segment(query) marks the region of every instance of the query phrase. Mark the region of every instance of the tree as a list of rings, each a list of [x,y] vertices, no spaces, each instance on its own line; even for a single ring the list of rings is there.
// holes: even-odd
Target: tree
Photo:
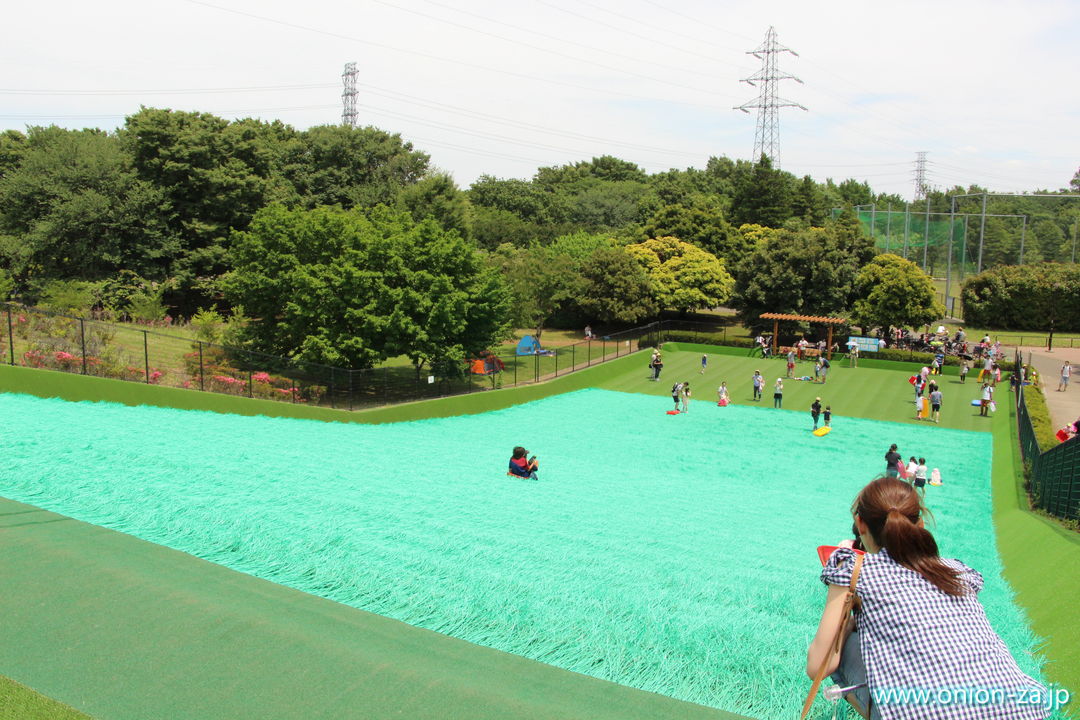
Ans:
[[[457,231],[465,239],[471,238],[470,209],[466,195],[458,188],[448,173],[436,172],[401,190],[398,199],[398,204],[410,213],[414,220],[418,222],[431,217],[445,229]]]
[[[1002,329],[1080,331],[1080,266],[1072,264],[1041,263],[1019,266],[998,266],[965,279],[961,293],[965,322],[982,327]]]
[[[809,226],[822,226],[826,219],[828,210],[824,195],[818,186],[808,174],[802,178],[794,192],[792,203],[792,211],[794,216],[803,219]]]
[[[553,252],[550,248],[540,247],[522,249],[503,244],[491,256],[492,263],[501,270],[503,278],[510,289],[514,300],[513,313],[514,324],[519,327],[532,327],[537,338],[541,336],[546,323],[573,300],[580,281],[574,260],[569,256]]]
[[[709,205],[699,196],[688,200],[688,205],[665,205],[659,208],[646,220],[642,232],[644,238],[673,237],[688,242],[729,262],[734,262],[751,248],[725,219],[722,211],[718,207]]]
[[[162,191],[137,178],[116,137],[97,130],[70,131],[55,127],[31,127],[19,151],[19,165],[0,176],[0,251],[2,263],[9,269],[22,290],[48,279],[100,280],[125,268],[151,279],[163,280],[180,245],[168,226],[171,209]]]
[[[371,208],[378,204],[393,204],[401,190],[423,179],[428,169],[429,155],[414,149],[411,143],[402,140],[400,136],[370,126],[358,128],[341,125],[315,126],[298,134],[293,142],[289,143],[283,159],[283,174],[295,189],[303,207],[312,208],[323,205],[339,205],[344,208]]]
[[[763,153],[759,161],[755,166],[751,174],[737,186],[732,209],[732,217],[734,224],[739,225],[746,223],[764,225],[770,227],[780,227],[793,213],[791,191],[789,176],[781,171],[774,169],[768,156]]]
[[[451,376],[463,359],[505,338],[508,329],[509,297],[500,277],[484,264],[477,250],[454,232],[446,231],[431,219],[417,223],[404,213],[380,206],[368,211],[319,208],[309,211],[273,205],[257,213],[248,230],[235,232],[232,239],[235,268],[223,282],[227,297],[255,318],[243,329],[243,339],[260,351],[331,365],[365,368],[391,356],[407,354],[418,369],[425,363]]]
[[[932,322],[944,316],[945,308],[937,300],[932,278],[925,274],[915,263],[893,254],[883,254],[877,256],[860,270],[855,282],[855,291],[858,297],[854,304],[852,314],[853,322],[865,328],[876,327],[918,327]]]
[[[625,250],[645,271],[650,283],[654,297],[660,307],[670,307],[685,313],[691,310],[716,307],[725,303],[730,298],[734,281],[725,268],[723,260],[691,244],[672,237],[661,237],[626,246]]]
[[[657,314],[657,309],[649,279],[641,265],[621,248],[607,247],[595,250],[583,263],[580,273],[580,283],[574,295],[574,301],[578,310],[587,321],[605,323],[634,323]]]
[[[852,287],[859,266],[851,249],[836,233],[821,228],[795,229],[783,228],[762,234],[753,251],[732,267],[736,282],[731,305],[738,310],[744,323],[752,327],[760,327],[759,316],[766,312],[818,315],[829,315],[848,311]],[[749,226],[743,226],[747,233],[753,229]]]

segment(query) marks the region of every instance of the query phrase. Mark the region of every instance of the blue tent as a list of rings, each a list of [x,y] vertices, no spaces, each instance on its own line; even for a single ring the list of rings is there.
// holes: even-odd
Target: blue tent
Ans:
[[[519,342],[516,349],[516,355],[520,356],[527,355],[534,355],[541,354],[541,348],[538,340],[530,335],[526,335]]]

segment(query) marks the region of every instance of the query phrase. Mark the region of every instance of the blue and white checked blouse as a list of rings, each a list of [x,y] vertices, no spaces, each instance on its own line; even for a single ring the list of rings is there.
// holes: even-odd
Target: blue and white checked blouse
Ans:
[[[981,574],[956,560],[944,560],[958,571],[971,592],[961,597],[947,595],[916,572],[896,563],[884,548],[878,553],[866,555],[855,590],[863,605],[856,622],[872,700],[884,720],[1043,720],[1049,713],[1046,704],[1046,689],[1019,669],[1005,645],[991,627],[977,596],[983,585]],[[834,552],[821,572],[821,580],[827,584],[849,586],[856,556],[852,550],[841,548]]]

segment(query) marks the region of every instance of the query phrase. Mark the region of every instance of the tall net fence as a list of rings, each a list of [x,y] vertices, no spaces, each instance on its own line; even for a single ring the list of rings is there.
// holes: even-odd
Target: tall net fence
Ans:
[[[0,359],[1,363],[163,386],[338,409],[353,410],[540,382],[622,356],[659,341],[660,323],[549,348],[537,347],[534,353],[520,355],[514,346],[505,346],[470,360],[456,377],[438,377],[405,361],[367,369],[338,368],[211,343],[160,328],[108,322],[6,303],[0,311]]]
[[[1080,436],[1075,436],[1045,451],[1040,447],[1026,403],[1024,385],[1019,385],[1016,393],[1018,435],[1031,501],[1035,506],[1057,517],[1068,520],[1080,520],[1080,440]]]

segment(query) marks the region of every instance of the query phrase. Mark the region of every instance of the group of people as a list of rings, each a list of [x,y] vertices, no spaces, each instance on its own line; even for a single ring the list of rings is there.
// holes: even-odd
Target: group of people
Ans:
[[[925,458],[910,456],[908,463],[905,465],[895,443],[890,446],[885,456],[886,465],[885,476],[895,478],[901,477],[921,493],[925,493],[925,489],[929,476]]]
[[[813,421],[813,429],[818,430],[819,416],[823,421],[825,427],[831,427],[831,417],[832,415],[831,406],[826,405],[822,411],[821,397],[816,397],[811,406],[811,413]]]
[[[932,422],[938,423],[943,398],[943,394],[935,378],[930,377],[931,373],[930,368],[924,366],[918,375],[914,376],[915,402],[915,420],[921,420],[925,417]],[[926,407],[927,402],[930,407]]]
[[[689,382],[676,382],[672,387],[671,393],[674,404],[674,412],[689,412],[689,403],[691,399],[691,390]]]

